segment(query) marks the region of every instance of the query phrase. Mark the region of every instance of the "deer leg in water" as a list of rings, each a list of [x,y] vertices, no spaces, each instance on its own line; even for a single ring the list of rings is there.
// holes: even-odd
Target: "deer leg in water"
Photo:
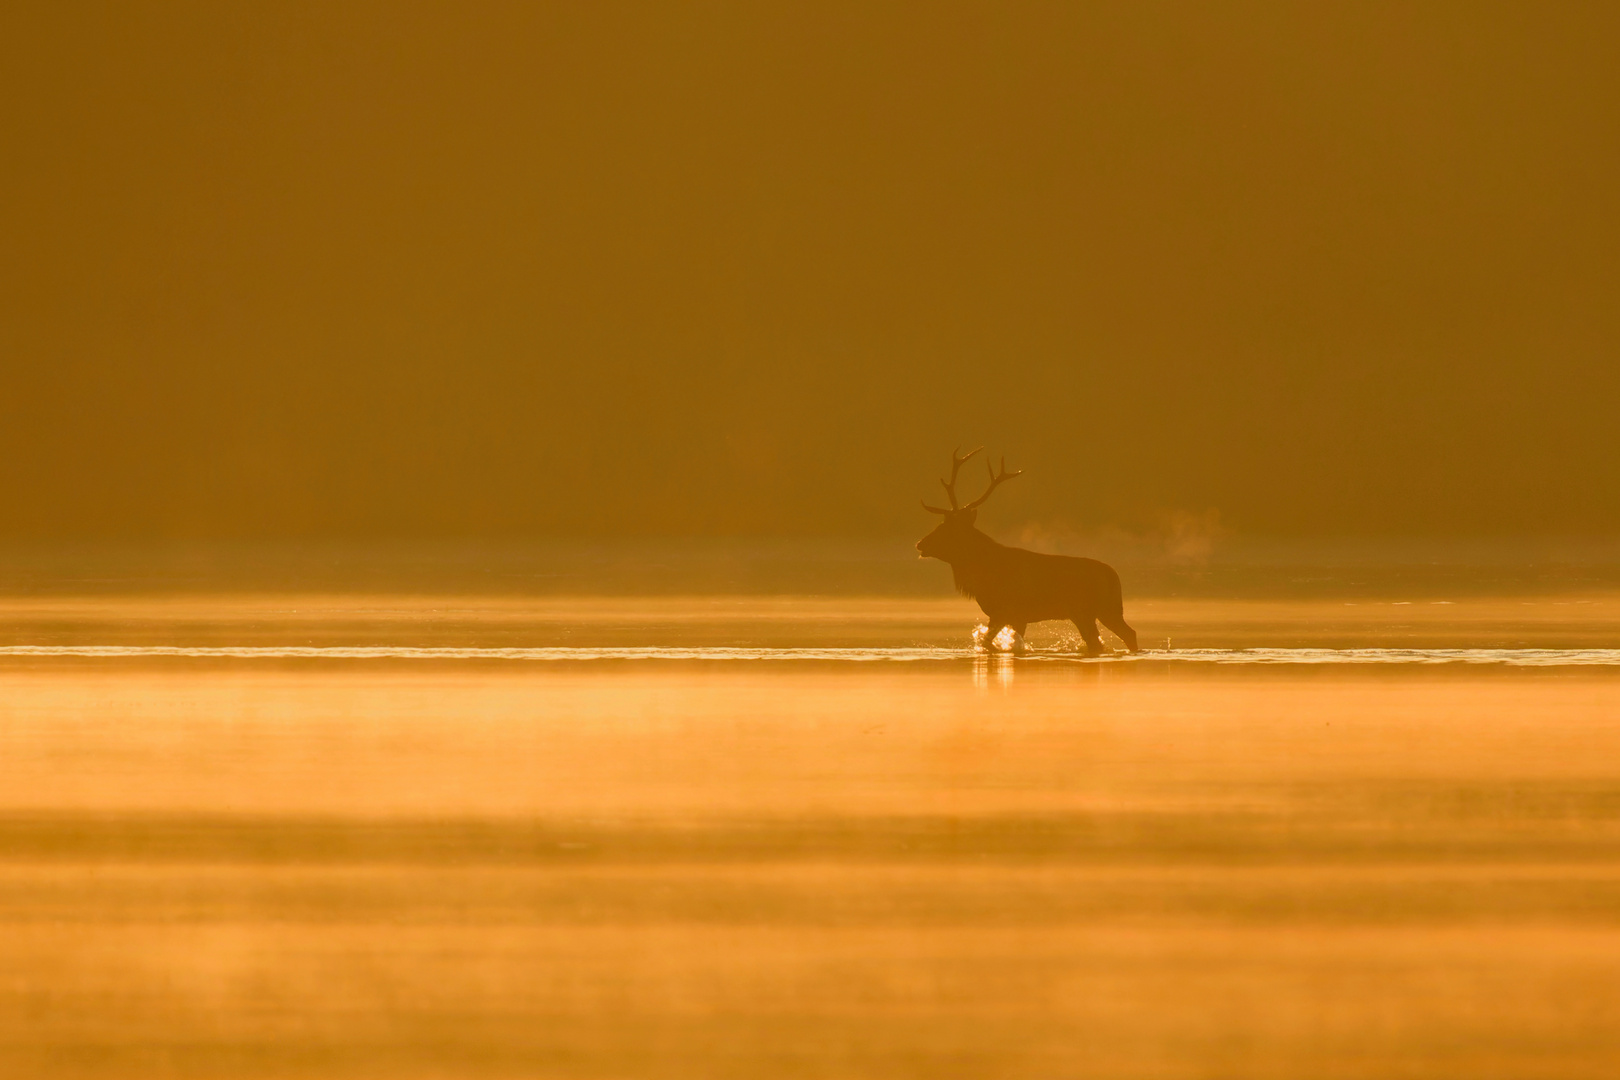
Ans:
[[[988,624],[984,638],[984,644],[987,651],[995,650],[996,646],[996,636],[1009,624],[993,617],[988,619]]]
[[[1073,621],[1078,629],[1086,645],[1086,655],[1091,656],[1102,655],[1103,649],[1101,638],[1096,626],[1096,621],[1094,617],[1075,617]]]
[[[1105,627],[1111,631],[1121,639],[1132,654],[1138,651],[1137,634],[1125,621],[1122,614],[1110,616],[1104,616],[1099,619]]]

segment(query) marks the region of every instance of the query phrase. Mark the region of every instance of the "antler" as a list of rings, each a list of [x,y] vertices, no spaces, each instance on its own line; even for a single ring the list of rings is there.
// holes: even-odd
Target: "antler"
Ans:
[[[978,498],[962,509],[974,509],[983,504],[994,490],[1003,482],[1021,474],[1021,470],[1010,472],[1006,471],[1004,455],[1000,463],[1000,472],[991,469],[987,460],[987,470],[989,474],[989,485],[987,490]]]
[[[952,457],[952,467],[950,481],[941,479],[950,503],[950,510],[934,507],[924,502],[923,508],[930,512],[943,515],[959,509],[954,488],[960,468],[968,460],[984,448],[982,446],[960,456],[953,448]]]

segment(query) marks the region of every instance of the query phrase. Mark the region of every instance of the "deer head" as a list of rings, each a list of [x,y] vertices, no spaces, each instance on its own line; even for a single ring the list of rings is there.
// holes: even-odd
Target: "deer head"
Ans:
[[[950,505],[949,510],[922,503],[924,510],[944,517],[942,523],[915,545],[921,556],[951,562],[971,544],[974,536],[981,536],[974,527],[977,510],[1001,483],[1018,475],[1021,471],[1007,472],[1003,456],[999,473],[987,463],[989,485],[983,494],[965,506],[958,505],[955,487],[960,469],[964,463],[978,453],[982,447],[960,456],[953,450],[950,480],[942,480]]]

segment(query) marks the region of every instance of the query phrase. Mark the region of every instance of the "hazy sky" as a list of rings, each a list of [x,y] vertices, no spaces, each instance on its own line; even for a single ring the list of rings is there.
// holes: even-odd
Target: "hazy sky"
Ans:
[[[1165,510],[1216,511],[1240,533],[1620,532],[1620,4],[874,4],[332,3],[8,3],[0,11],[0,536],[350,536],[921,532],[951,445],[985,442],[1027,473],[994,497],[986,524],[1136,525]]]

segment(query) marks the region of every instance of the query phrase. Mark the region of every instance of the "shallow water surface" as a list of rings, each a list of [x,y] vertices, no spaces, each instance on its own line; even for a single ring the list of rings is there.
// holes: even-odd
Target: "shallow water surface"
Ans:
[[[1356,645],[1377,625],[1296,618],[1291,637],[1256,630],[1283,615],[1234,616],[1234,642],[1125,662],[1079,661],[1036,638],[1034,657],[975,655],[962,607],[804,611],[791,603],[682,615],[660,606],[577,605],[567,614],[435,601],[262,608],[187,602],[107,622],[105,609],[19,615],[0,659],[0,1076],[1610,1077],[1620,1061],[1620,672],[1607,663],[1517,664],[1488,613],[1419,629],[1447,641],[1443,662],[1389,663],[1401,642]],[[1517,657],[1605,653],[1605,615],[1544,624]],[[840,650],[916,650],[915,662],[849,663]],[[1184,608],[1161,624],[1185,636],[1200,612]]]

